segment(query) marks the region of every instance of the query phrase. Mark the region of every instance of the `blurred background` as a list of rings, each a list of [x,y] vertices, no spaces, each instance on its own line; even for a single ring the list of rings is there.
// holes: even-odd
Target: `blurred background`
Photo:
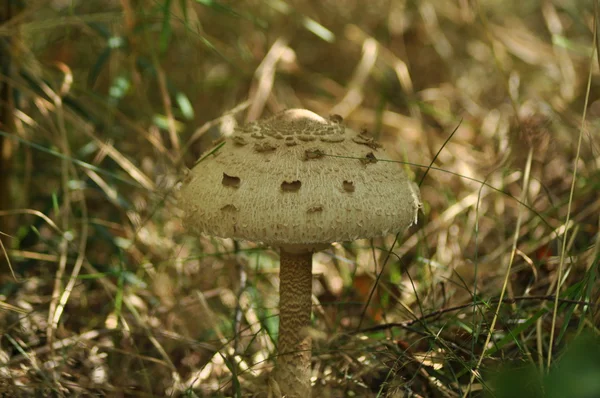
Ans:
[[[598,334],[600,186],[600,79],[596,49],[597,3],[591,0],[419,0],[293,0],[2,0],[0,8],[0,390],[5,396],[216,396],[273,396],[268,377],[276,355],[278,283],[278,256],[267,247],[189,234],[183,227],[175,194],[187,168],[220,137],[230,135],[236,125],[289,108],[306,108],[324,116],[340,114],[347,126],[373,134],[421,187],[424,206],[417,225],[403,235],[336,245],[314,256],[313,396],[408,397],[518,396],[499,385],[531,386],[522,396],[537,397],[550,380],[559,396],[597,397],[578,390],[584,383],[555,382],[563,375],[591,375],[588,380],[600,380],[599,367],[573,354],[563,362],[569,369],[544,378],[543,373],[556,367],[566,346],[582,334]],[[498,369],[512,368],[497,379]]]

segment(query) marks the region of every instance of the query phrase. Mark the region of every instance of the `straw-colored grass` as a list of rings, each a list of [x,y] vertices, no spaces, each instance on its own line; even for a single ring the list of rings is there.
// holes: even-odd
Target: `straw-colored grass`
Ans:
[[[425,205],[418,224],[402,236],[338,244],[314,256],[313,397],[430,397],[527,396],[578,393],[574,375],[600,381],[600,368],[591,357],[598,344],[600,209],[600,74],[596,49],[598,10],[595,1],[397,0],[358,1],[94,0],[10,0],[0,3],[0,253],[3,272],[0,287],[0,393],[9,396],[274,396],[276,389],[269,377],[276,357],[278,265],[277,253],[255,244],[195,236],[184,230],[175,192],[188,166],[238,124],[288,108],[306,108],[323,115],[340,114],[348,126],[373,133],[419,184]],[[498,373],[503,368],[516,366],[523,371]]]

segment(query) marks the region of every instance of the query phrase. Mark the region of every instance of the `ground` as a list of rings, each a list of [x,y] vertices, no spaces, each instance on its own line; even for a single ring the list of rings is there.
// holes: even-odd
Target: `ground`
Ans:
[[[347,126],[375,137],[420,187],[424,205],[417,224],[402,235],[338,244],[315,255],[313,291],[313,396],[468,397],[551,396],[598,397],[598,350],[600,167],[600,78],[596,49],[598,10],[596,2],[551,0],[366,1],[194,0],[10,0],[0,5],[0,224],[2,268],[0,287],[0,391],[7,396],[275,396],[277,391],[270,377],[277,352],[278,254],[266,246],[191,234],[184,226],[176,189],[196,160],[238,124],[264,117],[286,108],[306,108],[324,116],[339,114]]]

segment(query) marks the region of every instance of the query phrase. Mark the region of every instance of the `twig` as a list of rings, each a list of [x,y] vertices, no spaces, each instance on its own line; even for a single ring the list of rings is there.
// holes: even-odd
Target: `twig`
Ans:
[[[397,327],[402,328],[408,328],[427,319],[433,318],[447,313],[457,311],[478,305],[487,305],[497,303],[500,301],[497,297],[486,302],[471,302],[461,305],[437,310],[422,316],[413,320],[397,323],[391,323],[383,324],[351,332],[351,334],[355,334],[372,332],[384,330]],[[542,296],[519,296],[512,298],[504,298],[501,303],[508,304],[513,304],[522,301],[554,301],[557,299],[552,295],[544,295]],[[596,307],[600,307],[600,304],[584,301],[568,299],[558,298],[559,302],[567,304],[580,305],[584,305]]]

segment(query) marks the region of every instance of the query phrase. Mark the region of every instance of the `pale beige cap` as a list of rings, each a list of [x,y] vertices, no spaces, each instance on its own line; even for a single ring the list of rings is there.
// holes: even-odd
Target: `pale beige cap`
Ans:
[[[319,250],[331,242],[348,241],[400,232],[416,222],[418,210],[421,206],[418,186],[408,179],[399,163],[391,162],[380,146],[365,134],[358,133],[341,125],[341,118],[335,116],[327,120],[307,110],[291,109],[262,120],[238,127],[230,138],[202,157],[189,174],[181,189],[180,202],[186,214],[185,221],[194,231],[217,236],[248,240],[292,250]]]

